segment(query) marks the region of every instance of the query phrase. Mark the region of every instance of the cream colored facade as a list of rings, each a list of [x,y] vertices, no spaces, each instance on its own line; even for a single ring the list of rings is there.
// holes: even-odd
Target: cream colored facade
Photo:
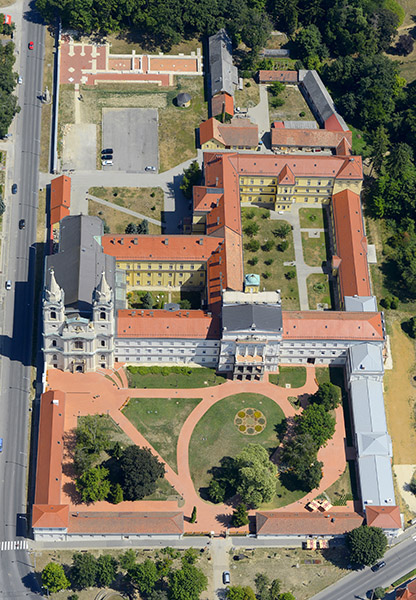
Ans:
[[[206,283],[206,263],[201,261],[155,261],[150,259],[145,261],[141,260],[121,261],[116,261],[117,268],[126,272],[126,277],[127,291],[143,288],[149,289],[172,288],[199,288],[204,288]]]

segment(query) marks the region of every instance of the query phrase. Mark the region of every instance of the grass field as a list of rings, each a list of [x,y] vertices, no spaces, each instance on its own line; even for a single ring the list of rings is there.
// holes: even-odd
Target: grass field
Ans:
[[[148,188],[128,188],[112,187],[108,188],[100,187],[93,187],[89,189],[88,193],[92,195],[117,205],[134,211],[156,220],[161,221],[162,217],[162,213],[164,206],[164,195],[163,191],[160,187]],[[130,217],[133,222],[134,217]]]
[[[130,398],[128,405],[122,410],[126,417],[133,423],[136,428],[148,441],[169,465],[176,471],[177,469],[177,456],[176,451],[179,434],[185,420],[200,401],[200,399],[166,398]]]
[[[92,216],[98,216],[110,227],[110,233],[120,234],[125,233],[126,228],[129,223],[138,221],[134,217],[102,204],[88,199],[88,214]],[[149,223],[149,234],[161,234],[161,227],[151,223]]]
[[[341,389],[344,389],[344,369],[340,367],[315,367],[315,377],[318,384],[319,385],[330,382],[337,386]]]
[[[322,273],[323,274],[312,274],[307,277],[307,285],[309,308],[311,310],[316,310],[318,304],[327,304],[329,309],[331,308],[331,297],[328,276]]]
[[[152,367],[144,367],[140,369],[148,369],[148,374],[142,375],[138,373],[131,373],[128,369],[126,370],[129,382],[129,387],[138,388],[162,389],[165,388],[203,388],[224,383],[226,381],[226,377],[215,375],[215,369],[203,368],[189,368],[189,374],[180,374],[172,372],[168,375],[164,376],[159,373],[151,373]]]
[[[256,81],[252,78],[248,79],[243,79],[243,90],[235,90],[234,101],[234,106],[242,108],[250,108],[256,106],[259,102],[260,98],[259,91],[259,86]]]
[[[52,107],[52,104],[42,104],[41,115],[41,148],[39,170],[47,173],[49,169],[50,149],[50,134]],[[50,92],[52,92],[53,82],[53,62],[54,58],[53,51],[54,40],[53,36],[47,30],[45,33],[45,54],[43,78],[43,91],[47,86]]]
[[[296,278],[289,281],[285,276],[289,271],[294,270],[294,267],[284,266],[284,262],[294,261],[294,257],[293,237],[291,232],[286,239],[289,243],[288,249],[283,252],[277,251],[277,246],[282,240],[274,235],[274,231],[285,221],[271,221],[269,217],[269,211],[265,209],[253,208],[242,208],[242,215],[243,236],[244,252],[244,273],[257,273],[261,275],[261,289],[272,290],[280,289],[282,299],[287,310],[295,310],[299,308],[299,296],[297,282]],[[271,240],[275,243],[272,251],[265,251],[261,248],[255,252],[251,252],[245,248],[250,239],[244,232],[245,225],[252,222],[259,224],[259,233],[252,239],[257,239],[260,243],[262,247],[266,241]],[[247,212],[256,215],[251,219],[247,218]],[[268,265],[264,262],[272,259],[272,264]],[[257,260],[257,264],[251,264],[252,259]],[[265,278],[265,274],[271,275]]]
[[[325,209],[322,207],[315,208],[300,208],[299,211],[300,228],[318,229],[322,229],[326,227],[325,218]]]
[[[271,399],[259,394],[242,393],[228,397],[218,402],[208,410],[195,427],[191,438],[189,451],[191,475],[197,490],[205,488],[209,483],[212,476],[209,471],[214,467],[218,467],[223,457],[234,457],[246,446],[250,443],[260,444],[272,454],[278,444],[275,430],[275,426],[283,420],[284,414],[280,407]],[[262,411],[266,418],[267,423],[265,429],[259,434],[252,436],[246,435],[240,432],[234,422],[235,415],[243,408],[252,408]],[[304,492],[294,491],[289,491],[281,485],[280,480],[277,480],[275,498],[269,503],[260,508],[267,510],[280,507],[296,500],[304,495]]]
[[[58,155],[62,157],[62,142],[66,127],[67,124],[73,124],[75,120],[74,95],[74,85],[70,84],[60,84],[58,116]],[[84,122],[90,122],[89,120]]]
[[[357,493],[355,469],[354,461],[348,461],[347,466],[343,473],[325,492],[333,505],[346,505],[346,501],[356,499],[358,499]]]
[[[299,388],[304,386],[306,382],[306,368],[301,366],[299,367],[286,367],[282,366],[284,367],[279,367],[279,374],[269,374],[269,380],[270,382],[281,387],[286,387],[286,384],[290,384],[292,388]]]
[[[324,232],[320,233],[319,237],[309,237],[309,235],[306,231],[301,233],[302,239],[302,243],[304,259],[306,264],[310,266],[321,266],[327,259],[326,237]]]
[[[367,143],[365,139],[365,134],[360,130],[356,128],[351,125],[349,127],[352,132],[352,149],[354,154],[359,155],[365,155],[367,150]]]
[[[269,102],[269,113],[270,121],[295,120],[304,120],[313,121],[315,120],[301,93],[298,88],[298,86],[286,86],[280,96],[284,100],[284,104],[280,107],[274,109],[271,105],[271,94],[268,94]],[[305,115],[300,116],[301,112]]]
[[[309,551],[298,549],[258,548],[254,550],[245,549],[244,554],[249,558],[239,561],[230,561],[231,585],[252,586],[257,573],[265,573],[271,581],[276,578],[281,579],[281,592],[291,592],[297,600],[306,600],[349,573],[346,569],[348,562],[347,551],[341,546],[330,550],[320,551]]]
[[[119,32],[107,36],[107,40],[111,45],[111,54],[116,54],[131,53],[134,48],[137,54],[158,54],[163,51],[158,47],[151,47],[141,44],[140,40],[132,39],[134,33],[126,34]],[[170,55],[178,55],[179,53],[188,54],[196,51],[198,47],[202,49],[202,44],[196,37],[188,40],[184,40],[177,44],[173,45],[167,54]]]

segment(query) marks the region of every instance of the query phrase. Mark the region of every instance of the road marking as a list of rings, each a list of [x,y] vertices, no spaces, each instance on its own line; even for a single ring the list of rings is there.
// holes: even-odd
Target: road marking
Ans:
[[[26,540],[11,540],[7,541],[2,541],[0,544],[0,551],[24,550],[28,550],[28,541]]]

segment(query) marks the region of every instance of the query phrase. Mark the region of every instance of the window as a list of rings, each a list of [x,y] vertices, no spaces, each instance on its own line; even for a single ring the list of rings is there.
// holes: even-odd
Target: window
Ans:
[[[59,365],[55,364],[52,366],[56,369],[59,367],[57,366]]]
[[[74,347],[76,348],[74,349],[83,349],[83,342],[81,341],[75,341]]]
[[[57,355],[55,355],[57,354],[53,355],[52,360],[57,361]]]
[[[54,320],[56,319],[56,313],[55,311],[51,311],[50,316],[51,319]]]
[[[101,355],[100,359],[101,361],[105,361],[105,355]]]
[[[162,269],[162,265],[160,263],[159,265],[159,269]]]
[[[105,340],[101,340],[101,346],[104,347],[106,346],[106,344]]]
[[[100,320],[106,320],[106,313],[103,311],[101,311],[100,314]]]
[[[52,346],[55,347],[57,346],[57,344],[56,340],[52,340]]]
[[[151,269],[152,268],[151,264],[148,264],[148,269]]]
[[[195,268],[194,264],[193,266],[192,264],[190,267],[191,270],[194,270]]]
[[[183,270],[184,268],[184,266],[182,265],[180,265],[180,270]]]
[[[101,363],[101,368],[105,369],[106,367],[105,363]]]

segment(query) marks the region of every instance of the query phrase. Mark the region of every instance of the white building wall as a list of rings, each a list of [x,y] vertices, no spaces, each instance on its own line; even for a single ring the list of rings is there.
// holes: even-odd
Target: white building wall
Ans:
[[[219,340],[162,339],[116,338],[115,343],[115,357],[117,361],[143,365],[162,364],[187,364],[194,363],[203,366],[215,368],[218,364],[220,344]]]

